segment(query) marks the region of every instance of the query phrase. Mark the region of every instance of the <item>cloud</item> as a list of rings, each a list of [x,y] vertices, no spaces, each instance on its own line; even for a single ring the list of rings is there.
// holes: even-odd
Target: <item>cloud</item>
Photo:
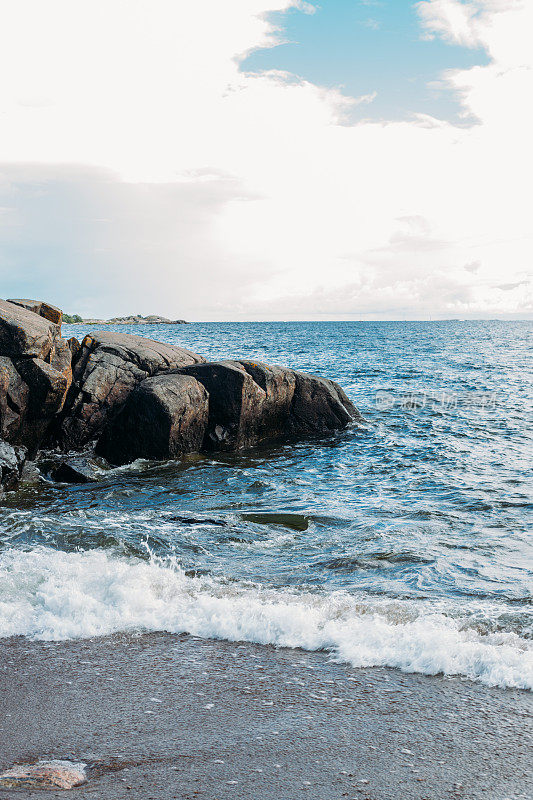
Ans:
[[[372,98],[350,98],[279,71],[251,76],[238,68],[244,53],[273,44],[279,36],[268,13],[302,5],[290,0],[197,0],[192,4],[163,0],[86,0],[19,0],[6,6],[0,34],[0,71],[11,78],[0,86],[0,229],[2,294],[46,294],[77,313],[154,313],[195,318],[235,318],[390,315],[521,316],[531,312],[531,286],[521,282],[531,263],[529,204],[531,129],[527,99],[533,89],[529,37],[531,5],[445,0],[427,0],[417,5],[425,33],[488,49],[492,63],[442,76],[460,96],[466,120],[474,115],[478,124],[459,127],[421,114],[410,122],[347,124],[346,112],[355,102],[370,102]],[[519,284],[512,293],[496,289],[504,282]]]

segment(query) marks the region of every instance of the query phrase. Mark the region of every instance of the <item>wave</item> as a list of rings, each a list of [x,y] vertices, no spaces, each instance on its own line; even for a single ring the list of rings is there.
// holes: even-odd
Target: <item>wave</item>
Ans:
[[[99,636],[122,631],[165,631],[310,650],[327,650],[335,658],[359,667],[388,666],[411,672],[465,676],[491,686],[533,689],[533,643],[512,632],[484,630],[475,615],[440,608],[426,602],[356,596],[343,592],[308,592],[274,588],[202,575],[190,576],[173,559],[143,561],[102,550],[69,553],[42,546],[28,550],[10,549],[0,554],[0,637],[22,635],[38,640],[61,640]]]

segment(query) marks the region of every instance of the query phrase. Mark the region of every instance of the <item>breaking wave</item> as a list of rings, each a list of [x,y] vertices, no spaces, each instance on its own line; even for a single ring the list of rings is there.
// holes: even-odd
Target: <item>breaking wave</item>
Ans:
[[[465,608],[412,600],[399,600],[341,591],[312,591],[268,588],[251,582],[188,575],[173,558],[142,560],[99,549],[82,552],[64,552],[40,545],[26,550],[10,548],[0,553],[0,637],[23,635],[39,640],[58,640],[93,637],[121,631],[165,631],[233,641],[244,641],[317,651],[328,650],[333,657],[358,667],[389,666],[408,672],[465,676],[488,685],[533,689],[533,652],[531,640],[514,632],[498,630],[498,604]]]

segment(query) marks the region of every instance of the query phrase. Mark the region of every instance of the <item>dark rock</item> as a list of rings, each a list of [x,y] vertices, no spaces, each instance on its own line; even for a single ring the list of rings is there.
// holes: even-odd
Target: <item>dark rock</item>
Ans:
[[[205,361],[202,357],[182,348],[127,334],[98,332],[84,338],[74,364],[73,383],[62,419],[54,437],[62,448],[78,450],[99,437],[107,423],[119,412],[133,390],[146,378],[180,367]]]
[[[0,439],[0,495],[5,491],[16,489],[20,480],[26,457],[26,450],[22,447],[14,447]]]
[[[312,433],[325,433],[332,430],[340,430],[353,421],[364,422],[363,418],[338,384],[331,380],[310,374],[295,371],[296,383],[289,422],[289,429],[293,434]]]
[[[58,482],[77,484],[81,484],[97,482],[100,471],[99,466],[94,459],[84,456],[74,457],[62,461],[51,469],[48,474],[51,479]]]
[[[161,375],[144,380],[129,396],[122,410],[110,421],[96,447],[96,452],[115,464],[129,463],[138,458],[157,459],[178,457],[201,449],[208,422],[208,396],[203,386],[191,376],[171,373]]]
[[[232,450],[251,447],[261,442],[287,437],[322,433],[343,428],[351,421],[362,419],[357,410],[337,384],[327,379],[298,372],[286,368],[247,361],[224,361],[191,366],[181,369],[179,373],[192,375],[204,385],[209,395],[209,420],[207,434],[203,447],[207,450]]]
[[[48,360],[53,349],[54,344],[60,333],[60,326],[22,307],[0,299],[0,356],[6,356],[11,358],[24,357]]]
[[[20,427],[15,437],[16,443],[27,447],[31,458],[35,455],[55,417],[63,407],[69,382],[64,373],[60,372],[51,365],[40,359],[21,359],[14,361],[17,371],[29,389],[29,398],[24,412],[23,423]]]
[[[68,345],[71,352],[71,358],[72,364],[76,362],[81,349],[81,345],[79,341],[75,337],[71,337],[68,341]]]
[[[362,419],[342,390],[332,381],[279,367],[272,367],[256,362],[226,361],[193,365],[145,380],[130,395],[121,412],[112,419],[105,429],[95,450],[113,463],[124,464],[139,458],[153,459],[178,457],[184,454],[201,450],[235,450],[282,438],[328,432],[345,427],[350,421]]]
[[[14,304],[34,313],[50,321],[59,326],[61,326],[63,313],[60,309],[45,302],[41,301],[26,299],[9,299],[7,302]]]
[[[4,356],[0,356],[0,436],[10,442],[16,441],[17,436],[23,425],[29,399],[29,387],[23,380],[10,359]]]

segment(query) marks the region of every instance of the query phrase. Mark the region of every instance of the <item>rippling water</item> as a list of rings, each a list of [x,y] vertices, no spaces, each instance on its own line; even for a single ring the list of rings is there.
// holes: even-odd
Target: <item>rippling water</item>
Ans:
[[[119,630],[165,630],[329,651],[354,665],[388,665],[410,671],[464,675],[494,685],[533,688],[533,549],[529,532],[531,501],[532,322],[225,323],[117,328],[189,347],[212,359],[240,356],[289,365],[340,381],[368,422],[326,438],[273,448],[163,463],[142,462],[102,473],[97,484],[82,486],[47,485],[5,498],[0,506],[0,636],[22,634],[45,640],[97,635]],[[84,335],[80,326],[64,326],[64,335]]]

